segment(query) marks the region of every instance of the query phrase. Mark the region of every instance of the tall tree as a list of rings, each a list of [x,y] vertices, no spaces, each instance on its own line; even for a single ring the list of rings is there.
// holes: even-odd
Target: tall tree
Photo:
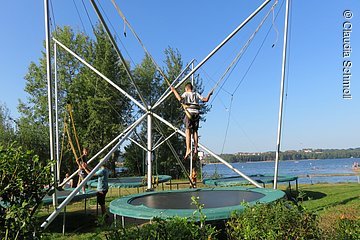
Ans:
[[[10,115],[10,112],[6,105],[0,103],[0,144],[4,145],[5,146],[14,141],[15,141],[15,133],[14,124],[13,120]]]
[[[148,100],[152,105],[168,87],[166,82],[156,70],[156,68],[149,57],[146,55],[141,64],[137,65],[134,71],[137,82],[141,88],[144,98]],[[182,176],[181,171],[175,158],[166,143],[165,143],[154,152],[153,173],[170,174],[174,176]],[[184,113],[175,97],[171,96],[154,111],[159,115],[179,128],[183,128],[183,121]],[[166,75],[167,79],[171,81],[175,80],[182,70],[184,66],[181,55],[178,50],[169,47],[164,51],[165,55],[165,66],[163,71]],[[141,156],[142,150],[132,143],[125,148],[125,164],[134,175],[144,171],[143,159]],[[153,141],[163,140],[174,131],[153,117]],[[179,156],[183,156],[185,149],[184,139],[181,136],[175,135],[169,140]],[[146,122],[141,127],[139,135],[142,142],[146,142]],[[203,91],[202,80],[198,76],[195,81],[196,90],[201,94]],[[204,105],[201,112],[205,113],[210,109]],[[184,85],[178,88],[182,90]],[[201,120],[205,120],[204,116]],[[189,70],[184,73],[189,72]]]
[[[130,104],[129,100],[120,94],[111,86],[63,49],[58,47],[57,56],[59,96],[59,124],[62,131],[67,110],[67,103],[71,105],[80,146],[90,148],[90,156],[94,154],[120,133],[125,125],[131,120]],[[41,156],[48,156],[48,128],[47,103],[46,60],[44,52],[38,63],[32,62],[25,78],[26,82],[25,90],[29,95],[27,102],[20,102],[19,109],[22,115],[19,121],[19,133],[22,144]],[[115,83],[124,89],[129,91],[129,86],[123,66],[119,64],[117,56],[105,33],[99,25],[94,30],[95,39],[91,39],[83,33],[75,33],[70,27],[57,28],[53,36],[101,72]],[[62,148],[63,164],[63,171],[72,171],[76,169],[74,157],[70,148],[69,141],[65,134],[64,148]],[[73,132],[70,139],[74,139]]]

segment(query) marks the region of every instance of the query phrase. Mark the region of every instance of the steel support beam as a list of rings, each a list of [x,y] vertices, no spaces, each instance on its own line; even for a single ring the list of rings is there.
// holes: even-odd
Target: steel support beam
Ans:
[[[282,58],[282,71],[281,76],[280,97],[279,107],[278,124],[277,138],[276,153],[275,163],[274,182],[274,186],[273,184],[274,189],[277,189],[278,177],[278,172],[279,158],[281,146],[282,125],[283,117],[283,112],[284,90],[284,85],[286,76],[287,56],[288,30],[289,14],[290,4],[290,0],[286,0],[285,20],[284,31],[283,53]]]
[[[238,174],[242,177],[247,180],[251,183],[257,187],[262,188],[264,188],[260,185],[255,181],[237,169],[233,167],[233,166],[216,154],[209,149],[205,146],[200,143],[198,145],[205,151],[207,152],[233,171]],[[182,131],[174,126],[169,122],[158,115],[154,113],[153,116],[158,119],[165,124],[177,132],[184,137],[186,137],[186,134]]]

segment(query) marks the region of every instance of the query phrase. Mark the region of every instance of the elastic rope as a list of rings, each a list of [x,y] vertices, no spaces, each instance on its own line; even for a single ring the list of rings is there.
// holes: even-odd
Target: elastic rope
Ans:
[[[82,2],[82,4],[86,13],[88,19],[91,25],[93,32],[95,29],[95,28],[92,22],[87,9],[85,4],[83,0],[81,0]]]
[[[125,16],[116,3],[115,0],[111,0],[111,1],[113,4],[118,13],[123,20],[124,22],[129,28],[145,52],[151,60],[168,85],[171,86],[171,84],[169,80],[167,78],[165,74],[156,62],[150,53],[145,46],[140,38],[137,34],[134,29],[128,21]],[[189,119],[191,119],[191,115],[186,109],[185,105],[181,103],[180,103],[185,113]]]
[[[71,121],[74,134],[74,135],[76,142],[78,150],[79,150],[80,156],[82,155],[81,148],[79,142],[77,133],[74,120],[72,112],[72,107],[69,103],[68,108],[68,109]]]
[[[230,121],[232,106],[233,100],[233,96],[231,96],[230,105],[228,111],[227,125],[226,128],[224,139],[222,146],[221,154],[223,154],[224,149],[227,138],[229,126],[230,126]]]
[[[171,151],[181,168],[184,174],[188,179],[190,182],[193,188],[195,186],[194,183],[193,183],[189,173],[187,171],[185,167],[181,161],[173,146],[169,140],[166,140],[166,142]],[[157,119],[156,118],[154,122],[155,124],[157,129],[164,139],[166,139],[164,134],[161,129],[157,121]]]
[[[74,145],[73,145],[71,137],[68,126],[67,127],[67,123],[66,122],[65,129],[68,137],[68,141],[70,145],[71,149],[76,160],[78,159],[78,158]]]
[[[83,21],[77,6],[75,2],[75,0],[73,0],[73,3],[74,5],[78,16],[82,26],[85,33],[87,34],[86,31]]]
[[[256,35],[267,19],[274,8],[277,4],[278,1],[276,1],[273,5],[269,11],[262,20],[259,25],[253,33],[249,38],[245,44],[230,64],[221,77],[216,83],[212,90],[215,90],[219,84],[223,81],[229,72],[233,67],[236,63],[237,64],[240,59],[248,48],[248,47]]]
[[[242,83],[245,79],[250,70],[258,56],[261,50],[264,45],[267,38],[271,31],[272,27],[272,25],[268,30],[268,31],[265,36],[265,37],[262,42],[256,53],[249,66],[245,72],[243,76],[236,87],[235,88],[234,92],[231,94],[235,94],[235,93],[238,89]],[[282,3],[275,17],[275,21],[276,20],[284,3],[284,1],[282,1]]]

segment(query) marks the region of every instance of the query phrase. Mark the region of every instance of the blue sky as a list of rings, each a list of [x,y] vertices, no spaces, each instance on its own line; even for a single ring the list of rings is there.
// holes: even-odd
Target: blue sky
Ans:
[[[359,146],[360,95],[359,72],[360,56],[360,1],[351,0],[317,1],[293,1],[291,14],[291,34],[289,64],[286,93],[282,149],[321,148],[346,148]],[[179,49],[186,63],[194,58],[200,61],[228,34],[263,2],[259,0],[231,1],[164,1],[121,1],[116,1],[158,63],[162,64],[164,57],[163,50],[169,46]],[[264,151],[275,150],[279,101],[284,14],[284,7],[279,8],[283,1],[280,0],[275,12],[280,11],[279,15],[254,63],[237,91],[234,95],[228,134],[224,151],[229,153],[241,151]],[[0,63],[1,78],[0,101],[9,107],[13,116],[19,116],[16,109],[19,99],[26,100],[26,95],[23,90],[25,82],[23,78],[31,61],[37,62],[43,48],[42,42],[44,38],[43,1],[5,1],[2,5],[0,24],[2,29]],[[206,87],[205,92],[209,91],[214,84],[204,73],[217,80],[235,55],[244,44],[272,5],[273,1],[199,71]],[[217,152],[221,152],[224,139],[231,96],[218,88],[218,95],[212,104],[212,109],[200,130],[201,142]],[[353,61],[351,88],[352,100],[342,100],[342,51],[343,11],[349,9],[355,14],[350,21],[353,25],[351,36],[351,46],[353,51],[349,60]],[[272,24],[270,16],[225,84],[224,89],[231,92],[242,78],[259,48]],[[119,34],[127,50],[137,64],[143,56],[143,52],[127,28],[127,38],[123,38],[123,22],[118,16],[110,1],[101,1],[102,6]],[[57,25],[72,25],[76,30],[84,31],[72,1],[52,0]],[[80,0],[75,0],[87,33],[91,28]],[[88,2],[84,0],[92,21],[96,23],[96,17]],[[279,33],[278,38],[274,29],[278,29]]]

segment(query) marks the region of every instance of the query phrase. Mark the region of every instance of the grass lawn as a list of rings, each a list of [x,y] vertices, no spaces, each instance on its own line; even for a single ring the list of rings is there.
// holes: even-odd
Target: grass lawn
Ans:
[[[299,204],[308,210],[318,213],[321,219],[320,223],[325,229],[329,226],[334,223],[336,219],[343,217],[352,218],[359,218],[360,214],[360,184],[356,183],[338,183],[336,184],[325,184],[303,185],[299,185]],[[49,239],[62,239],[66,240],[79,239],[93,239],[97,237],[100,239],[105,239],[105,234],[109,227],[99,227],[97,223],[102,221],[96,215],[96,204],[95,200],[91,200],[86,214],[85,215],[83,202],[70,204],[67,208],[66,223],[66,234],[62,237],[62,219],[61,215],[53,222],[47,230]],[[117,189],[113,189],[108,193],[107,202],[107,206],[113,200],[119,197],[119,194],[124,195],[137,193],[136,189],[121,190],[121,193]],[[43,219],[49,214],[45,207],[39,215]],[[139,224],[139,222],[126,221],[130,225]],[[285,190],[285,186],[281,184],[280,189]],[[169,186],[165,186],[165,190],[169,190]],[[189,186],[185,185],[179,185],[184,188]],[[160,185],[157,190],[161,191]],[[203,187],[201,184],[197,187]]]

